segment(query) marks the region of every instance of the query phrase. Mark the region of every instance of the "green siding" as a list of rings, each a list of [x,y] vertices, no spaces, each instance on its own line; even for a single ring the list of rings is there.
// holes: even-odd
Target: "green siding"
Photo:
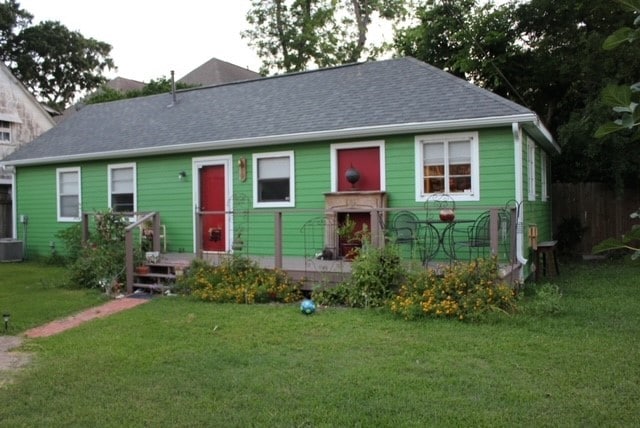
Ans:
[[[536,180],[536,193],[535,200],[530,201],[528,196],[529,192],[528,159],[528,153],[526,141],[523,141],[522,153],[523,163],[523,180],[522,184],[523,188],[524,232],[524,257],[528,259],[528,263],[525,269],[525,276],[532,274],[532,263],[534,259],[534,252],[530,244],[528,236],[529,226],[536,225],[538,229],[538,242],[551,240],[553,236],[552,227],[552,206],[550,198],[544,202],[541,198],[542,195],[541,188],[542,181],[541,176],[541,156],[542,150],[539,145],[536,150],[535,168]],[[547,170],[549,167],[549,163],[547,163]]]
[[[513,135],[510,129],[492,129],[490,130],[483,130],[479,132],[480,150],[480,176],[481,198],[482,205],[489,206],[504,206],[507,201],[515,199],[515,167],[514,162],[515,158],[514,151]]]
[[[119,160],[72,163],[50,166],[19,167],[17,175],[17,213],[30,215],[27,236],[29,254],[48,254],[50,241],[57,241],[55,234],[72,223],[57,223],[56,208],[56,167],[81,167],[83,212],[105,210],[108,205],[108,165],[118,163],[135,163],[137,174],[137,209],[142,212],[158,211],[167,230],[168,250],[192,252],[194,245],[193,241],[194,215],[193,185],[192,166],[193,159],[211,156],[232,156],[232,180],[234,209],[248,212],[233,219],[236,233],[241,231],[246,251],[252,254],[274,254],[274,209],[253,208],[253,153],[266,153],[278,151],[293,151],[295,155],[295,208],[282,208],[284,235],[283,249],[285,255],[302,255],[305,250],[303,226],[311,217],[321,217],[324,206],[324,194],[331,191],[330,162],[331,144],[348,141],[327,141],[311,143],[279,145],[233,150],[134,158]],[[480,202],[463,202],[458,205],[466,208],[494,206],[503,206],[507,201],[515,198],[514,142],[511,128],[504,128],[479,130],[480,180]],[[415,134],[366,139],[385,141],[386,189],[390,208],[407,208],[421,211],[424,203],[415,200]],[[550,204],[546,202],[526,203],[526,223],[536,222],[541,229],[541,236],[550,236]],[[247,159],[247,179],[243,182],[239,178],[238,161],[241,157]],[[527,194],[526,159],[526,147],[523,147],[524,171],[524,198]],[[465,212],[466,217],[476,215],[485,208]],[[178,179],[179,171],[186,171],[187,177],[183,180]],[[62,242],[56,242],[56,246],[60,249]],[[24,231],[19,227],[20,238]]]

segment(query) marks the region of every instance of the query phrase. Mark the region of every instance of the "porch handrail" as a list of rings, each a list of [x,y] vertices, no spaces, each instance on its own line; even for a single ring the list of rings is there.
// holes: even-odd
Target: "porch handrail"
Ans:
[[[144,223],[151,219],[153,224],[152,229],[152,248],[154,252],[159,252],[161,247],[160,238],[160,214],[157,212],[151,212],[149,213],[140,213],[142,216],[125,228],[125,264],[127,293],[129,294],[133,293],[134,263],[133,238],[133,230],[139,227]]]
[[[492,205],[457,207],[456,211],[463,212],[467,211],[474,212],[485,209],[489,212],[489,237],[488,248],[492,256],[504,256],[506,262],[513,263],[515,258],[515,241],[516,225],[515,212],[512,207],[505,208]],[[329,210],[325,208],[314,209],[310,208],[286,210],[279,209],[252,211],[253,215],[268,216],[273,216],[274,220],[273,241],[274,245],[273,262],[275,267],[281,268],[283,259],[283,241],[284,225],[287,215],[294,214],[315,213],[324,218],[330,215],[335,214],[336,210]],[[358,212],[368,212],[372,217],[376,216],[379,230],[371,230],[372,234],[379,234],[379,245],[383,245],[388,241],[385,237],[387,222],[383,219],[390,214],[402,210],[421,211],[421,208],[411,207],[369,207],[357,209]],[[233,216],[239,212],[246,213],[248,210],[200,210],[196,206],[195,213],[195,252],[197,258],[203,258],[202,235],[202,217],[209,215],[223,214]],[[500,254],[499,248],[504,238],[500,236],[500,226],[501,211],[505,211],[510,218],[509,227],[506,231],[509,239],[508,253],[504,255]],[[348,212],[357,211],[346,205],[343,211]]]

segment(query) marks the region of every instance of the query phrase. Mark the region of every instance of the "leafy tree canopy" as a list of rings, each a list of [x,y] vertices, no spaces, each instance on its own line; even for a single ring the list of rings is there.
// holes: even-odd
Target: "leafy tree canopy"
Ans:
[[[603,90],[602,99],[605,104],[611,107],[618,117],[614,121],[601,125],[596,132],[596,137],[602,137],[614,132],[632,129],[640,126],[640,81],[630,85],[609,85]],[[603,49],[608,50],[615,49],[623,46],[628,43],[637,43],[640,39],[640,0],[619,0],[619,2],[629,9],[635,16],[634,24],[635,28],[623,27],[618,29],[606,39],[603,44]]]
[[[603,51],[601,47],[606,37],[618,29],[632,24],[634,17],[610,0],[531,0],[500,5],[472,0],[429,0],[421,3],[416,9],[417,24],[396,32],[394,45],[400,54],[413,56],[440,67],[526,106],[537,112],[563,148],[563,154],[555,158],[554,179],[561,181],[601,181],[621,186],[625,183],[636,183],[640,173],[640,155],[631,135],[618,135],[598,140],[593,135],[605,110],[599,94],[608,83],[630,81],[640,66],[640,46],[628,46],[625,52]]]
[[[83,102],[86,104],[94,104],[144,96],[165,93],[172,91],[172,80],[164,76],[155,80],[153,79],[140,90],[132,90],[123,92],[104,86],[94,93],[86,97],[86,98]],[[176,84],[176,89],[185,89],[197,86],[178,82]]]
[[[252,28],[242,33],[262,59],[261,73],[302,71],[313,65],[324,67],[358,61],[365,54],[376,55],[380,47],[368,49],[366,45],[368,28],[375,16],[393,21],[406,15],[408,0],[253,0],[246,18]]]
[[[110,56],[111,46],[106,43],[82,36],[79,32],[71,31],[59,22],[47,21],[31,26],[32,15],[20,8],[20,4],[14,0],[7,0],[0,4],[0,58],[11,70],[14,75],[38,98],[45,102],[50,106],[61,110],[72,103],[80,93],[93,90],[101,86],[107,80],[102,73],[108,69],[116,69]]]

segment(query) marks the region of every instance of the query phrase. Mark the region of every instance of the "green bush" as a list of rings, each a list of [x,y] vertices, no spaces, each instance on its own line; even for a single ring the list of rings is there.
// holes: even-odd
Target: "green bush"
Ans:
[[[178,279],[177,288],[179,292],[189,293],[204,301],[251,304],[255,303],[278,302],[290,303],[301,299],[300,283],[292,281],[282,270],[261,268],[247,257],[239,256],[227,256],[217,267],[200,260],[194,260],[185,274]]]
[[[78,233],[73,228],[62,234],[69,240],[67,248],[71,251],[70,257],[77,250],[77,256],[70,266],[70,283],[78,287],[89,288],[104,288],[108,291],[115,282],[125,282],[125,246],[124,241],[125,229],[129,223],[125,216],[109,211],[96,214],[96,228],[86,243],[78,247],[74,243]],[[137,250],[137,259],[141,257]]]
[[[460,320],[471,319],[476,319],[491,311],[514,312],[516,308],[516,297],[513,289],[501,282],[498,273],[497,260],[493,259],[480,259],[468,264],[456,264],[445,269],[442,275],[438,275],[435,271],[429,270],[413,273],[400,288],[400,292],[391,300],[390,307],[391,311],[408,319],[423,317],[431,317],[456,318]]]
[[[83,248],[82,243],[82,223],[75,223],[75,224],[57,232],[55,237],[63,241],[64,245],[63,253],[66,260],[71,263],[76,261],[79,258]]]
[[[384,307],[388,301],[397,291],[405,274],[405,270],[402,266],[398,248],[393,245],[387,245],[382,248],[377,248],[370,245],[366,245],[359,249],[358,254],[352,263],[352,273],[350,278],[344,283],[332,288],[324,288],[313,291],[313,297],[316,302],[323,305],[345,305],[353,307]]]
[[[558,286],[554,284],[545,283],[535,287],[535,293],[526,304],[524,308],[527,313],[534,315],[551,315],[560,313],[562,309],[561,299],[562,295]]]

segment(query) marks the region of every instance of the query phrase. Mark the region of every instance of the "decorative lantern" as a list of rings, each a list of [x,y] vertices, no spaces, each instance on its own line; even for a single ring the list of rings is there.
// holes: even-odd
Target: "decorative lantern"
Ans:
[[[354,184],[358,182],[360,178],[360,174],[358,170],[353,167],[351,164],[350,168],[347,169],[345,173],[346,180],[352,185],[352,188],[356,186]]]

